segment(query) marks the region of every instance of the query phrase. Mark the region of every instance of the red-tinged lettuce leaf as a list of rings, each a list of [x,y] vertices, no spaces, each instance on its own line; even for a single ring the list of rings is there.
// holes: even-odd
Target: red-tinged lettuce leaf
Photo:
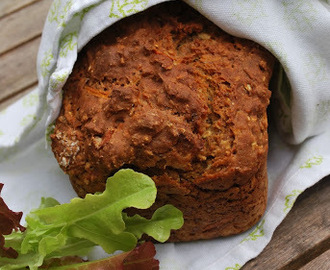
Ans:
[[[9,247],[8,248],[4,246],[5,244],[5,240],[3,236],[1,234],[0,237],[0,256],[3,257],[12,258],[16,258],[18,257],[18,253],[13,248]],[[1,219],[0,221],[1,223]]]
[[[126,270],[155,270],[159,269],[159,261],[154,258],[156,254],[156,250],[154,245],[150,242],[145,242],[140,246],[131,251],[129,255],[125,258],[123,263],[124,267],[123,269]]]
[[[129,169],[122,169],[108,179],[105,191],[94,195],[88,194],[84,199],[74,198],[67,204],[60,205],[56,200],[49,198],[43,199],[40,208],[32,211],[26,217],[27,228],[25,233],[14,231],[9,235],[5,235],[6,247],[13,247],[20,255],[15,259],[0,257],[0,270],[23,270],[27,267],[32,270],[36,270],[49,259],[71,256],[85,256],[92,247],[99,245],[106,252],[111,254],[118,250],[128,252],[113,259],[85,263],[68,266],[52,267],[52,269],[157,269],[158,265],[153,258],[153,255],[142,258],[139,253],[145,254],[149,249],[140,248],[136,259],[126,259],[129,253],[133,256],[136,252],[130,253],[135,248],[139,238],[145,233],[158,241],[163,242],[167,240],[171,230],[180,228],[183,223],[182,212],[172,206],[163,206],[156,211],[150,220],[138,216],[128,217],[122,210],[129,208],[145,209],[151,206],[155,200],[157,191],[155,184],[151,178],[147,176]],[[138,262],[142,264],[142,268],[138,268]],[[85,268],[78,268],[84,266]]]
[[[38,268],[43,269],[53,269],[54,267],[67,266],[75,264],[78,264],[87,262],[80,257],[76,256],[65,256],[67,257],[53,258],[49,259],[45,261],[43,265],[40,267]]]
[[[152,242],[146,242],[131,251],[126,252],[103,259],[95,261],[87,262],[79,262],[80,259],[76,257],[69,257],[55,260],[54,259],[45,264],[41,267],[42,269],[57,270],[159,270],[159,261],[154,258],[156,251]]]
[[[2,257],[15,258],[19,255],[18,254],[13,248],[9,247],[5,247],[5,240],[4,235],[8,235],[12,233],[14,231],[12,230],[18,231],[18,230],[22,231],[26,230],[24,229],[26,228],[19,224],[22,216],[22,212],[14,212],[8,208],[8,207],[1,196],[1,191],[3,187],[3,183],[0,183],[0,256]]]

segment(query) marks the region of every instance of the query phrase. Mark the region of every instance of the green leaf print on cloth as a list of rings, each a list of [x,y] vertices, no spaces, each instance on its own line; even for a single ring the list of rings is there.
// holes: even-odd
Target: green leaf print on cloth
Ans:
[[[39,98],[38,94],[37,93],[34,93],[30,94],[23,98],[22,103],[23,106],[26,107],[32,107],[36,105],[37,105]]]
[[[239,270],[242,266],[239,264],[235,264],[235,266],[231,267],[226,267],[225,270]]]
[[[239,8],[234,14],[234,15],[237,19],[239,21],[248,25],[251,25],[256,22],[261,18],[267,16],[263,8],[264,7],[263,0],[248,1],[244,0],[237,0],[237,4]]]
[[[50,71],[49,68],[53,59],[53,55],[51,51],[52,50],[48,50],[48,51],[44,53],[44,56],[41,62],[40,67],[42,76],[45,77],[49,74]]]
[[[60,0],[55,0],[52,5],[49,12],[48,18],[47,18],[50,23],[55,22],[59,25],[58,26],[64,27],[66,26],[65,19],[66,19],[73,4],[73,1],[71,0],[66,1],[66,2],[62,10],[61,7],[62,1]]]
[[[265,221],[265,219],[263,219],[249,235],[240,242],[243,243],[243,242],[252,240],[253,241],[257,240],[259,238],[264,236],[264,228],[263,228]]]
[[[77,45],[77,32],[73,32],[64,36],[60,42],[60,53],[59,53],[61,57],[65,57],[68,55],[69,51],[73,51]]]
[[[286,213],[293,207],[294,203],[295,202],[297,198],[302,192],[301,190],[293,190],[290,194],[285,197],[285,204],[284,202],[285,206],[284,211]]]
[[[306,168],[313,168],[311,167],[316,166],[322,164],[323,160],[323,157],[321,156],[315,156],[311,158],[310,158],[301,166],[300,167],[301,169]]]
[[[281,3],[284,9],[284,20],[290,28],[297,31],[301,31],[312,30],[316,24],[312,23],[317,19],[317,8],[316,10],[315,5],[312,1],[298,0],[292,1],[282,0]]]
[[[31,121],[35,121],[37,118],[35,114],[29,114],[27,115],[21,120],[20,125],[23,126],[27,126]]]
[[[59,9],[61,2],[61,0],[54,0],[54,1],[51,6],[49,11],[47,20],[50,22],[56,21],[57,23],[58,21],[59,13]]]
[[[310,84],[312,87],[316,87],[320,82],[322,82],[326,83],[329,79],[330,75],[327,68],[327,61],[325,60],[323,55],[319,53],[307,53],[303,56],[305,60],[304,62],[303,71],[306,77],[306,79]]]
[[[61,74],[57,74],[53,73],[51,78],[50,79],[50,87],[53,89],[57,89],[59,85],[63,85],[69,75],[69,72],[65,72]]]
[[[83,9],[80,13],[75,14],[75,16],[79,16],[81,21],[82,19],[83,21],[83,19],[88,12],[97,6],[97,4],[93,4],[95,5],[92,5]]]
[[[148,4],[148,0],[127,0],[123,1],[119,0],[113,0],[112,3],[110,11],[109,17],[114,18],[122,18],[134,13],[136,13],[143,10]]]

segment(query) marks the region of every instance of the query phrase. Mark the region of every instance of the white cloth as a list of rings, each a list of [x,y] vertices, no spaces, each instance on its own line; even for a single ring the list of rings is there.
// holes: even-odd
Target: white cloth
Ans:
[[[238,269],[249,260],[258,255],[270,240],[275,229],[285,217],[300,193],[330,173],[330,6],[329,1],[323,0],[187,0],[188,3],[224,30],[234,35],[254,40],[266,48],[276,56],[285,71],[280,74],[280,84],[274,94],[270,134],[270,147],[268,164],[269,184],[268,207],[262,220],[248,232],[232,237],[189,243],[157,245],[157,255],[160,260],[162,269]],[[29,211],[32,207],[37,207],[42,196],[52,196],[65,203],[75,195],[66,176],[60,170],[50,150],[45,149],[44,132],[49,130],[59,111],[61,103],[61,89],[71,71],[79,50],[93,37],[119,19],[147,8],[162,1],[158,0],[79,0],[54,0],[49,12],[43,33],[37,61],[38,65],[38,88],[20,101],[0,113],[0,182],[5,183],[3,194],[9,205],[16,211]]]

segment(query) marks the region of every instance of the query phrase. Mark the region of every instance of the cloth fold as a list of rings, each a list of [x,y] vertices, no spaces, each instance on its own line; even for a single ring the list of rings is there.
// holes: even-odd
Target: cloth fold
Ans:
[[[276,82],[271,103],[270,132],[270,147],[268,164],[269,184],[269,197],[268,207],[262,220],[250,231],[234,237],[189,243],[157,245],[158,256],[161,262],[161,269],[238,269],[252,258],[258,255],[270,240],[274,231],[289,211],[298,195],[306,189],[330,173],[330,92],[330,4],[325,0],[186,0],[186,2],[225,31],[233,35],[253,40],[268,49],[278,60],[280,65],[276,75]],[[58,114],[61,106],[62,88],[71,72],[79,51],[97,34],[120,19],[143,10],[163,0],[83,0],[79,1],[67,0],[54,0],[45,23],[37,61],[37,70],[39,82],[37,89],[4,111],[0,113],[0,181],[5,182],[5,188],[19,193],[19,197],[9,197],[8,202],[16,209],[26,211],[38,205],[40,196],[56,196],[60,193],[60,200],[65,201],[74,196],[66,176],[61,173],[49,149],[44,149],[44,135],[48,136],[52,129],[52,125]],[[26,187],[16,191],[18,185]],[[29,184],[32,177],[35,185]]]

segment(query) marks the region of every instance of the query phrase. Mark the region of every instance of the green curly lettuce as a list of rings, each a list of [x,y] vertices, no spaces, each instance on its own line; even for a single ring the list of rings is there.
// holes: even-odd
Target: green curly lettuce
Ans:
[[[67,256],[85,256],[93,246],[101,246],[106,252],[110,254],[118,250],[127,251],[134,249],[143,234],[147,234],[159,242],[164,242],[169,238],[171,229],[180,229],[183,224],[182,212],[170,204],[157,209],[150,220],[137,215],[130,217],[122,210],[132,207],[140,209],[147,209],[154,203],[157,191],[153,180],[144,174],[135,172],[129,168],[118,171],[114,176],[108,178],[105,191],[99,194],[89,194],[84,198],[73,198],[70,203],[61,205],[55,200],[51,198],[43,199],[39,208],[32,211],[26,218],[26,230],[22,232],[14,232],[6,237],[6,245],[15,249],[19,255],[17,259],[0,258],[0,269],[23,269],[27,266],[31,269],[38,269],[45,260]]]

